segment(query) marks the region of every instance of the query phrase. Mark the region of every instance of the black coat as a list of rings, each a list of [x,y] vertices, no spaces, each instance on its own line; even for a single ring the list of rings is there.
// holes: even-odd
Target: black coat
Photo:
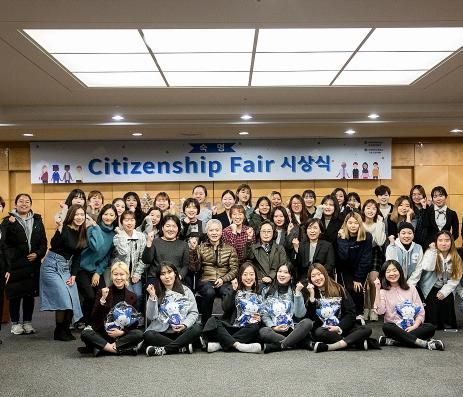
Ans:
[[[213,215],[212,214],[212,219],[216,219],[220,221],[222,224],[222,228],[224,229],[229,226],[230,226],[230,221],[229,219],[226,211],[223,211],[223,212]]]
[[[309,261],[310,255],[310,244],[306,239],[300,243],[299,249],[299,253],[295,254],[295,260],[294,262],[299,271],[302,270],[302,273],[307,273],[307,269],[311,263],[315,263],[319,263],[323,265],[331,276],[334,272],[335,268],[335,252],[331,243],[327,241],[322,240],[318,240],[313,257],[312,262]],[[306,275],[307,274],[303,274],[305,279]]]
[[[427,247],[430,243],[434,242],[436,236],[439,231],[438,227],[435,220],[435,210],[433,205],[426,208],[426,215],[423,220],[423,226],[427,229],[426,237],[426,244],[423,248]],[[459,238],[459,222],[457,213],[451,209],[447,208],[446,213],[446,223],[442,229],[450,232],[453,237],[455,241]]]
[[[30,241],[31,249],[29,247],[25,231],[18,221],[12,223],[6,218],[3,220],[2,225],[5,236],[4,250],[6,262],[6,271],[10,273],[10,278],[5,289],[9,299],[27,296],[38,296],[39,288],[39,280],[41,260],[45,255],[47,251],[47,239],[41,215],[33,214],[33,228]],[[37,259],[31,262],[26,257],[31,253],[37,253]]]
[[[342,226],[343,222],[340,218],[332,218],[329,223],[327,227],[325,227],[325,221],[322,217],[321,222],[323,227],[322,230],[322,234],[320,238],[324,240],[329,242],[335,246],[337,240],[338,234],[338,232]]]

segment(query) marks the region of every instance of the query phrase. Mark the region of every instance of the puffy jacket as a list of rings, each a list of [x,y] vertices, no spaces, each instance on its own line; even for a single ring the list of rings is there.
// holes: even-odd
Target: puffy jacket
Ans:
[[[215,250],[212,244],[208,241],[200,244],[196,250],[190,252],[190,270],[200,270],[202,273],[201,281],[216,281],[219,277],[225,282],[229,282],[235,278],[237,274],[239,265],[236,250],[231,246],[221,242]]]

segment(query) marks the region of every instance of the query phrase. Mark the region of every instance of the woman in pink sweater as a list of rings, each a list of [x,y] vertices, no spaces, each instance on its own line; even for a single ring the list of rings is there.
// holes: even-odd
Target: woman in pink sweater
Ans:
[[[424,323],[425,313],[423,305],[416,288],[412,285],[407,285],[402,268],[398,262],[394,260],[388,260],[383,265],[379,274],[379,279],[375,279],[376,295],[374,307],[378,315],[384,314],[384,320],[383,331],[385,336],[380,336],[379,341],[382,346],[400,345],[412,347],[419,347],[431,350],[444,350],[444,343],[440,340],[432,339],[435,332],[435,328],[432,324]]]

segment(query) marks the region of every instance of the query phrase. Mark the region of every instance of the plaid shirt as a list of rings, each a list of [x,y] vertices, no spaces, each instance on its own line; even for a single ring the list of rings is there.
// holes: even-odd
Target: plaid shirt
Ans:
[[[222,236],[225,243],[234,247],[237,253],[239,264],[240,265],[245,262],[246,258],[246,243],[248,238],[246,231],[251,227],[242,224],[241,232],[234,234],[233,233],[230,225],[223,230],[223,234]],[[254,235],[252,242],[253,244],[255,241],[255,237]]]

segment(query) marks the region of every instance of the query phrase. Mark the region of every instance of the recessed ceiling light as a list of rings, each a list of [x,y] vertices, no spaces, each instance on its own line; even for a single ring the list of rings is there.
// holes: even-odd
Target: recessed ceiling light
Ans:
[[[144,134],[140,132],[135,132],[131,134],[133,135],[131,136],[138,136],[136,137],[141,136]]]
[[[380,115],[376,113],[372,113],[368,115],[368,118],[373,119],[377,119],[381,116]]]
[[[449,132],[454,133],[459,133],[463,132],[463,130],[461,129],[456,128],[454,129],[453,129]]]
[[[31,137],[35,135],[32,133],[23,133],[22,135],[26,137]]]
[[[124,117],[122,115],[118,114],[114,115],[111,120],[118,121],[124,120]]]
[[[242,120],[249,120],[253,118],[254,117],[249,114],[243,114],[241,117]]]
[[[244,131],[242,131],[238,133],[240,134],[238,135],[249,135],[249,132]]]
[[[349,129],[344,132],[344,133],[350,135],[352,135],[356,133],[356,131],[352,129]]]

